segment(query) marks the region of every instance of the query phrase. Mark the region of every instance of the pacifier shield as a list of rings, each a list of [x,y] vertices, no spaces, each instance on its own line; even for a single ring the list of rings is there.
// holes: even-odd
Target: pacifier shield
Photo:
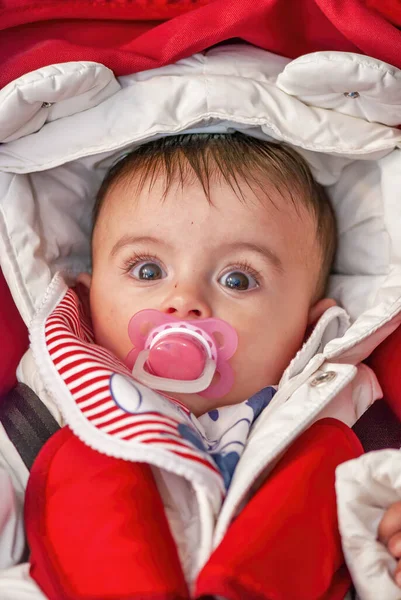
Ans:
[[[218,318],[195,319],[184,321],[173,316],[151,309],[147,309],[135,314],[131,319],[128,326],[128,334],[134,346],[127,356],[125,361],[136,380],[153,389],[161,391],[180,393],[198,393],[207,398],[221,397],[228,393],[234,382],[234,373],[228,362],[236,351],[238,340],[237,334],[232,326]]]

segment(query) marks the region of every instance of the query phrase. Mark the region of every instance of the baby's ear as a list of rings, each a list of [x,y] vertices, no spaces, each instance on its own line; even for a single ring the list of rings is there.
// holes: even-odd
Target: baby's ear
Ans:
[[[326,310],[332,307],[337,305],[336,300],[329,298],[325,298],[320,300],[310,308],[308,316],[308,327],[314,326]]]
[[[84,309],[85,314],[89,317],[90,313],[90,298],[91,276],[89,273],[80,273],[76,280],[75,290]]]

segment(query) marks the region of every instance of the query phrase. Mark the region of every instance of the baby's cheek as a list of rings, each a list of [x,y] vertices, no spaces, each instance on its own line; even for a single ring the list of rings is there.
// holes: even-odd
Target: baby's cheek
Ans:
[[[265,351],[265,357],[254,356],[250,353],[240,353],[231,360],[230,363],[234,371],[234,384],[230,395],[235,396],[234,402],[238,402],[250,397],[266,386],[276,383],[275,378],[275,371],[269,361],[269,357]]]
[[[115,310],[111,310],[108,314],[106,312],[103,317],[100,312],[93,320],[93,324],[95,339],[96,343],[114,353],[120,360],[124,360],[127,355],[132,348],[132,344],[128,335],[128,326],[129,318],[121,319],[121,315],[118,315]]]
[[[252,337],[244,335],[239,338],[239,344],[237,352],[231,360],[230,363],[234,370],[236,384],[247,392],[254,389],[254,393],[267,386],[277,384],[291,361],[303,343],[303,328],[293,330],[289,336],[285,331],[281,335],[274,331],[260,327],[265,332],[261,337],[260,333]]]

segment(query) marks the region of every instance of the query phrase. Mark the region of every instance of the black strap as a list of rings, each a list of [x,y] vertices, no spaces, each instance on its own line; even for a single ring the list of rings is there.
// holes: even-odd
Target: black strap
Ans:
[[[365,452],[388,448],[400,449],[401,445],[401,424],[399,420],[384,400],[377,400],[362,416],[354,425],[353,430],[360,440]]]
[[[19,382],[16,387],[9,392],[5,397],[0,398],[0,420],[8,436],[20,455],[26,467],[30,470],[36,457],[44,444],[60,427],[50,412],[40,399],[29,387]]]

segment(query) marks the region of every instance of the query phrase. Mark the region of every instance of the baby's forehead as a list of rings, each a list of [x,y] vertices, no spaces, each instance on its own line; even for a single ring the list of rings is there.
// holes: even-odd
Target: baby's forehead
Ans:
[[[128,187],[137,191],[145,187],[151,189],[162,182],[162,196],[166,197],[170,188],[201,185],[207,199],[211,201],[210,189],[220,183],[226,183],[244,202],[253,192],[262,197],[275,188],[283,194],[292,194],[296,191],[299,196],[299,172],[288,164],[290,160],[294,161],[294,152],[275,143],[269,150],[274,156],[263,156],[260,149],[248,148],[243,140],[251,140],[245,136],[224,136],[215,144],[212,136],[208,136],[197,146],[191,135],[183,135],[146,144],[117,162],[107,174],[100,188],[96,204],[95,213],[115,188]],[[163,146],[173,143],[175,138],[180,138],[173,148]],[[239,146],[234,152],[231,146]],[[297,162],[302,160],[298,155]],[[261,143],[253,140],[253,144]],[[261,147],[266,151],[266,145]]]
[[[166,196],[170,188],[178,185],[182,187],[199,183],[210,201],[210,188],[217,182],[226,182],[243,201],[254,193],[263,199],[277,191],[293,200],[295,206],[301,207],[305,205],[311,209],[319,204],[316,192],[316,186],[309,168],[303,157],[293,148],[286,144],[263,140],[236,132],[228,134],[202,133],[196,134],[182,134],[167,136],[142,144],[126,154],[114,165],[106,176],[99,191],[95,209],[95,216],[104,199],[116,185],[126,185],[140,187],[147,185],[151,188],[162,180],[164,186],[163,195]]]
[[[156,169],[150,172],[133,164],[132,169],[124,169],[119,176],[108,181],[106,176],[97,199],[98,208],[107,204],[110,209],[118,209],[122,199],[125,205],[127,200],[131,200],[130,210],[135,210],[141,202],[152,204],[155,211],[158,199],[161,205],[170,205],[176,201],[177,197],[185,197],[189,203],[195,192],[201,190],[202,194],[196,196],[212,205],[216,205],[216,200],[223,195],[229,197],[231,201],[237,201],[256,212],[260,210],[268,210],[272,208],[286,211],[290,213],[297,212],[301,218],[305,212],[313,212],[309,195],[306,190],[301,190],[292,180],[289,174],[278,181],[271,177],[268,172],[260,176],[249,172],[248,177],[234,171],[225,178],[218,169],[211,170],[205,179],[189,169],[185,174],[180,171],[168,174],[164,169]],[[220,206],[222,213],[227,204]]]
[[[303,238],[308,239],[313,236],[316,228],[315,217],[303,207],[297,207],[292,200],[272,186],[267,185],[262,189],[255,190],[239,181],[241,188],[237,190],[223,180],[211,181],[207,195],[199,181],[186,182],[183,186],[178,182],[172,183],[166,190],[164,177],[160,177],[140,187],[131,179],[122,179],[110,188],[104,200],[104,206],[99,215],[96,229],[102,232],[102,237],[116,238],[133,234],[148,237],[154,234],[167,238],[180,235],[188,230],[203,232],[205,240],[210,240],[215,244],[251,242],[256,237],[260,240],[267,236],[278,238],[286,238],[288,242],[292,241],[299,246]],[[201,240],[198,236],[196,244],[200,244]]]
[[[141,181],[139,173],[116,180],[108,189],[103,199],[101,215],[100,210],[96,218],[108,221],[114,218],[125,220],[131,216],[146,213],[150,219],[160,216],[174,215],[183,210],[188,216],[202,209],[208,213],[210,220],[219,219],[229,227],[230,223],[226,218],[236,216],[244,222],[257,222],[267,219],[277,221],[298,219],[316,220],[316,216],[297,194],[290,195],[286,189],[278,188],[267,180],[262,185],[252,186],[247,182],[240,179],[233,185],[219,178],[209,181],[207,189],[196,178],[183,182],[176,180],[167,182],[163,173],[153,180]]]

